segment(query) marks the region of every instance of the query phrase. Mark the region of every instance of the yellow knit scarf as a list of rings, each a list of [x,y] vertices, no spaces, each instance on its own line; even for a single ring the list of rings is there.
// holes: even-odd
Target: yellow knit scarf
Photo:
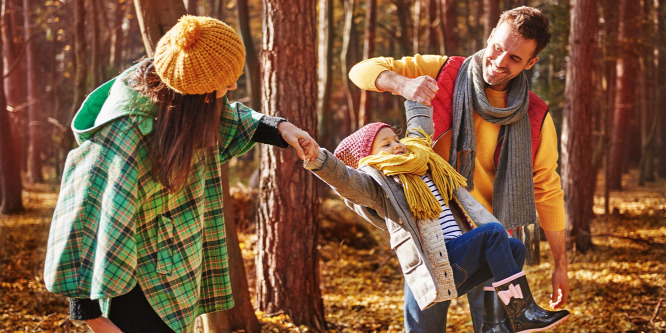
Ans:
[[[440,204],[424,181],[420,177],[430,169],[433,181],[437,187],[443,200],[447,205],[452,196],[454,190],[461,186],[466,186],[466,179],[461,175],[448,163],[431,149],[432,138],[419,128],[419,130],[426,138],[410,137],[403,138],[400,142],[406,145],[408,152],[402,155],[390,154],[383,152],[360,159],[359,166],[369,165],[381,171],[388,176],[398,176],[404,190],[410,209],[417,220],[436,219],[442,211]]]

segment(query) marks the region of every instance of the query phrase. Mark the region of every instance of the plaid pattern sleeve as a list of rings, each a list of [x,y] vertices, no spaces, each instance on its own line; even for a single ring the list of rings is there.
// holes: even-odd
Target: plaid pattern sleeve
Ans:
[[[56,205],[49,235],[44,274],[47,289],[55,293],[77,298],[99,299],[128,292],[136,283],[135,273],[136,265],[134,234],[134,216],[136,212],[137,161],[133,157],[132,147],[137,147],[137,137],[119,135],[125,130],[122,123],[108,129],[101,135],[83,144],[69,153],[64,170],[59,198]]]
[[[221,163],[224,163],[233,157],[241,155],[247,152],[254,146],[255,142],[251,141],[259,125],[260,120],[264,115],[238,102],[229,103],[225,96],[225,104],[220,121],[220,152],[222,159]]]

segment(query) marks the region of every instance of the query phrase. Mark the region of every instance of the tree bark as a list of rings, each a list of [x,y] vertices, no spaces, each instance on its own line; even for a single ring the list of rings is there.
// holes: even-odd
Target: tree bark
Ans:
[[[593,84],[593,73],[595,54],[595,38],[597,26],[596,0],[571,0],[571,22],[569,38],[569,60],[567,64],[567,74],[565,90],[565,106],[564,110],[561,147],[562,153],[562,180],[565,197],[567,228],[568,233],[579,251],[584,253],[592,246],[590,228],[590,222],[594,215],[592,210],[594,192],[596,184],[596,168],[589,166],[589,158],[592,154],[592,134],[595,88]]]
[[[241,36],[246,49],[246,63],[245,61],[246,80],[250,98],[251,107],[255,110],[261,110],[261,97],[260,74],[259,58],[254,45],[250,27],[250,20],[248,0],[237,0],[238,14],[238,21],[240,33]]]
[[[659,160],[658,173],[660,178],[666,178],[666,117],[664,108],[666,108],[666,0],[658,0],[659,7],[658,11],[659,23],[658,21],[659,29],[658,39],[659,51],[659,68],[657,78],[657,85],[658,89],[657,94],[659,100],[657,113],[660,113],[659,130],[659,134],[661,146],[659,149]]]
[[[638,31],[636,27],[637,21],[636,13],[640,12],[640,2],[633,0],[621,0],[620,5],[619,34],[618,39],[620,52],[616,67],[617,73],[614,114],[613,119],[613,129],[611,137],[610,162],[608,184],[610,190],[620,190],[622,173],[627,155],[626,150],[630,120],[636,117],[635,109],[636,105],[636,86],[635,75],[638,69],[638,58],[636,40]]]
[[[124,60],[123,57],[123,52],[125,44],[125,37],[124,32],[122,26],[126,8],[127,4],[125,1],[116,3],[115,8],[114,18],[112,30],[112,41],[113,47],[111,55],[112,56],[111,63],[113,67],[117,70],[121,69]]]
[[[410,12],[410,0],[396,0],[397,11],[399,27],[400,27],[399,43],[402,50],[402,55],[408,55],[413,53],[413,49],[411,46],[410,32],[409,25],[409,15],[405,14]]]
[[[363,59],[368,59],[373,56],[375,45],[374,41],[375,37],[376,17],[377,5],[376,0],[367,0],[364,42]],[[369,94],[367,90],[361,90],[360,95],[359,120],[357,127],[360,128],[371,121],[372,101],[373,101],[371,93]]]
[[[102,39],[100,31],[100,20],[98,19],[99,9],[99,5],[97,0],[91,0],[87,2],[90,3],[88,17],[90,17],[91,35],[91,62],[92,84],[93,87],[97,87],[103,83],[103,68],[104,66],[102,58]]]
[[[330,109],[333,57],[334,28],[333,15],[333,0],[319,0],[319,18],[318,39],[319,43],[318,48],[318,100],[317,104],[318,132],[319,134],[317,139],[320,145],[332,149],[334,146],[334,142],[332,132],[333,115]]]
[[[428,6],[428,23],[429,21],[427,44],[426,49],[429,54],[436,54],[439,50],[440,39],[444,38],[443,37],[441,26],[441,20],[437,19],[441,16],[439,10],[440,1],[436,0],[428,0],[427,4]]]
[[[28,177],[29,181],[37,183],[43,182],[42,163],[42,135],[43,129],[40,128],[42,120],[38,89],[37,84],[38,80],[36,70],[35,56],[36,58],[34,41],[31,37],[33,32],[32,27],[34,24],[31,16],[31,4],[30,0],[23,0],[24,19],[24,36],[26,51],[26,64],[28,115]]]
[[[20,160],[16,158],[16,147],[12,139],[12,128],[7,109],[7,101],[5,97],[5,93],[4,80],[0,80],[0,214],[21,212],[23,210],[22,197],[22,184],[20,170]],[[3,30],[9,29],[5,20],[6,16],[6,0],[2,0],[2,11],[1,15]],[[0,68],[4,68],[4,43],[0,42]],[[4,30],[2,36],[6,36]]]
[[[27,121],[26,109],[27,103],[27,90],[25,60],[25,49],[22,31],[23,27],[23,17],[21,0],[5,0],[5,10],[3,14],[3,27],[2,32],[4,51],[4,83],[7,107],[12,112],[9,120],[14,129],[13,138],[16,148],[14,158],[16,159],[20,169],[24,169],[26,157],[23,149],[27,131],[23,129],[24,125]]]
[[[134,0],[134,4],[136,9],[137,18],[140,26],[145,49],[148,56],[152,56],[156,45],[159,40],[171,27],[177,23],[178,19],[186,13],[185,6],[183,0]]]
[[[350,58],[350,50],[354,33],[353,19],[353,15],[355,4],[355,0],[343,0],[344,4],[344,21],[343,36],[340,61],[341,61],[342,84],[344,91],[347,110],[351,126],[346,132],[350,132],[354,130],[358,124],[358,111],[356,105],[356,100],[354,92],[355,86],[351,85],[347,74],[351,62],[353,62]]]
[[[445,54],[450,56],[454,55],[458,55],[460,51],[459,48],[457,34],[457,17],[456,0],[442,0],[442,26],[444,30],[444,34]]]
[[[295,325],[305,325],[317,331],[324,331],[326,327],[318,267],[319,256],[316,249],[319,224],[317,220],[318,202],[316,179],[304,169],[293,149],[283,150],[265,144],[262,148],[259,217],[258,227],[257,284],[257,300],[259,309],[268,314],[284,313],[290,316]],[[265,102],[262,109],[265,114],[296,120],[298,125],[316,137],[316,103],[317,99],[316,46],[316,2],[309,0],[264,0],[263,25],[264,29],[261,55],[262,71],[262,94]]]
[[[497,24],[499,17],[499,0],[483,0],[484,14],[484,42],[487,41],[490,35]]]

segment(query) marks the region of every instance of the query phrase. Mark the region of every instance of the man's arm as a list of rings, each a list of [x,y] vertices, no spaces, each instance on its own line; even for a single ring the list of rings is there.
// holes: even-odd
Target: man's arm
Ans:
[[[377,78],[375,82],[375,86],[382,91],[388,91],[394,94],[402,96],[407,99],[420,103],[427,106],[431,106],[431,102],[439,88],[434,78],[426,75],[415,78],[408,78],[392,71],[383,71]]]
[[[400,59],[395,59],[388,57],[378,57],[365,60],[353,66],[349,73],[349,77],[359,88],[374,91],[388,91],[392,93],[423,104],[429,106],[432,98],[437,90],[435,79],[448,57],[436,55],[416,55],[411,57],[404,57]]]
[[[551,279],[553,291],[550,303],[551,307],[554,308],[562,307],[567,301],[569,291],[568,274],[567,276],[568,268],[566,249],[566,243],[565,230],[557,231],[550,231],[544,230],[548,242],[554,259],[554,268]]]

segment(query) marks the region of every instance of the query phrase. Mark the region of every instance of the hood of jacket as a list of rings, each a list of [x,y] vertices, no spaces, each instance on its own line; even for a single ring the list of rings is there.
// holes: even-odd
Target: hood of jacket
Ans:
[[[145,96],[129,87],[127,81],[130,75],[139,65],[138,64],[126,70],[118,76],[103,84],[88,95],[77,112],[73,119],[71,127],[76,140],[79,145],[88,140],[97,132],[106,125],[119,118],[128,116],[136,117],[139,129],[143,135],[149,134],[153,128],[153,122],[156,116],[156,111],[152,102]]]

